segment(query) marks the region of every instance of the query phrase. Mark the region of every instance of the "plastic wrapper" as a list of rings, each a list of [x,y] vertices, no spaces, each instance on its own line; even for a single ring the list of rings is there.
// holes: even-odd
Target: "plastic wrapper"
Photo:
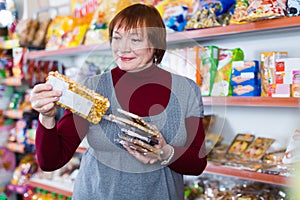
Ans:
[[[249,4],[247,0],[237,0],[236,4],[230,19],[230,24],[235,24],[248,23],[244,20],[246,20],[248,13],[247,14]]]
[[[267,138],[260,137],[256,138],[254,142],[250,144],[250,145],[242,155],[242,158],[246,160],[250,160],[257,161],[261,159],[264,155],[267,150],[268,150],[271,145],[275,140],[271,138]]]
[[[276,18],[285,16],[285,11],[286,7],[285,4],[285,0],[262,0],[256,1],[253,0],[249,1],[250,5],[249,5],[247,13],[248,13],[248,16],[246,20],[250,22],[250,21],[254,21],[266,19]]]
[[[300,14],[300,1],[298,0],[287,0],[287,15],[290,16],[299,16]]]
[[[233,7],[236,1],[232,0],[200,0],[198,6],[198,8],[193,15],[190,20],[189,19],[186,26],[186,30],[190,30],[204,28],[219,26],[225,25],[229,24],[230,15],[230,11]]]
[[[159,130],[154,126],[150,124],[145,121],[139,116],[121,109],[117,109],[122,116],[118,116],[111,114],[102,116],[107,120],[115,123],[121,126],[122,133],[118,135],[119,137],[118,142],[122,145],[126,146],[144,155],[152,157],[159,158],[161,152],[153,146],[160,143],[158,139],[159,135]]]
[[[221,49],[219,52],[219,59],[218,66],[211,93],[211,96],[232,96],[232,87],[230,83],[231,79],[232,69],[232,62],[235,61],[240,61],[244,60],[244,52],[240,48],[237,48],[233,49]]]
[[[57,72],[50,72],[47,78],[47,83],[52,85],[55,90],[61,90],[63,94],[57,102],[56,101],[57,105],[70,110],[70,111],[95,124],[99,123],[101,121],[102,117],[106,112],[110,105],[110,103],[108,99],[92,90],[84,86]]]

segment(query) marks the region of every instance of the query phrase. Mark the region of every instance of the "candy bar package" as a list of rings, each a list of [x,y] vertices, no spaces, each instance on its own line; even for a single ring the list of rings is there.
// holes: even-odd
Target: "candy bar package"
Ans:
[[[72,80],[66,76],[57,72],[51,71],[46,79],[48,84],[51,84],[55,90],[62,90],[62,95],[56,103],[60,106],[69,110],[74,113],[91,122],[95,124],[99,123],[101,121],[102,117],[106,112],[110,105],[110,103],[108,99],[92,90],[81,84]]]
[[[159,158],[160,152],[153,146],[159,143],[158,136],[159,138],[159,133],[158,129],[154,126],[150,124],[145,121],[139,116],[121,109],[117,109],[118,113],[123,116],[117,116],[113,114],[105,115],[102,117],[107,120],[115,123],[121,126],[122,133],[118,135],[119,137],[118,142],[123,145],[128,146],[128,147],[145,155],[157,158]]]

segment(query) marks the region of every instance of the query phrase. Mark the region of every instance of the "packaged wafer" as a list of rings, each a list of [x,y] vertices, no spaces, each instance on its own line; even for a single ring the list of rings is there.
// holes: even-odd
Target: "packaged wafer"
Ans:
[[[55,90],[62,90],[62,95],[59,100],[56,104],[71,111],[73,113],[77,114],[83,118],[88,120],[90,122],[96,124],[100,122],[103,116],[106,112],[110,105],[110,103],[108,99],[83,85],[79,83],[56,71],[57,72],[50,72],[46,79],[48,84],[51,84]]]

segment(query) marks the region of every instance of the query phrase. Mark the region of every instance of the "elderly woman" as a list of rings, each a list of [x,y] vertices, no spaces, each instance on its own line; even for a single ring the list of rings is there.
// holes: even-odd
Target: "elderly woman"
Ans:
[[[184,188],[183,175],[200,175],[207,165],[204,141],[205,136],[202,123],[203,109],[200,88],[190,79],[173,74],[162,69],[157,66],[163,58],[166,48],[166,29],[159,13],[154,7],[141,4],[134,4],[119,12],[112,20],[109,27],[110,42],[114,60],[117,66],[110,71],[99,75],[87,78],[83,84],[100,94],[108,98],[111,105],[106,114],[117,114],[117,109],[122,109],[140,116],[144,121],[156,126],[159,131],[158,144],[152,146],[162,154],[156,157],[141,153],[119,143],[117,139],[122,131],[119,125],[103,119],[97,124],[93,124],[67,110],[59,121],[55,122],[55,103],[62,95],[62,91],[54,90],[50,84],[44,83],[35,86],[31,94],[31,101],[33,108],[40,113],[36,139],[36,148],[38,161],[41,168],[46,171],[56,170],[68,162],[85,136],[89,144],[89,148],[83,155],[79,172],[76,179],[73,194],[73,200],[93,199],[97,200],[120,199],[156,199],[184,199]]]

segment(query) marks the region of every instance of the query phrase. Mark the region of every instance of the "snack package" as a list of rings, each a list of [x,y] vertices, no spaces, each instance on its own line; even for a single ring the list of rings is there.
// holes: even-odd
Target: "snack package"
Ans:
[[[300,14],[300,1],[298,0],[287,0],[287,15],[290,16],[299,16]]]
[[[102,116],[107,120],[118,124],[124,128],[121,128],[122,133],[118,135],[119,137],[118,142],[122,145],[126,146],[145,155],[154,157],[159,158],[161,152],[154,148],[153,146],[159,143],[158,136],[159,138],[159,130],[154,126],[150,124],[145,121],[139,116],[121,109],[117,109],[118,112],[123,115],[122,117],[111,114]]]
[[[270,86],[272,88],[270,85],[271,84],[275,84],[276,82],[276,68],[278,64],[281,64],[281,62],[277,62],[281,60],[279,59],[287,58],[288,56],[288,52],[262,52],[260,53],[261,59],[261,96],[268,96],[270,92],[269,91]]]
[[[266,19],[276,18],[285,16],[285,12],[284,14],[286,8],[285,4],[285,0],[260,0],[256,1],[254,0],[250,0],[249,2],[250,4],[247,11],[248,15],[247,17],[247,21],[254,21]]]
[[[237,24],[248,23],[246,22],[245,22],[248,13],[247,12],[249,4],[247,0],[237,0],[236,4],[230,19],[230,24]]]
[[[254,161],[258,161],[259,160],[263,157],[265,153],[269,148],[271,145],[275,140],[271,138],[258,137],[258,138],[254,139],[256,140],[250,144],[250,145],[242,155],[242,159]]]
[[[209,46],[205,47],[199,47],[200,49],[200,61],[201,59],[200,66],[200,72],[202,80],[201,81],[201,94],[204,96],[210,96],[211,94],[212,89],[216,74],[218,63],[219,48],[215,46]]]
[[[231,79],[232,69],[232,62],[235,61],[240,61],[244,59],[244,53],[240,48],[236,48],[234,49],[221,49],[219,52],[219,59],[218,66],[211,93],[211,96],[231,96],[232,94],[232,88],[230,83]]]
[[[227,153],[230,157],[241,156],[248,147],[253,141],[255,137],[254,135],[250,134],[237,134],[233,141],[229,147]]]
[[[229,24],[230,15],[229,13],[230,9],[234,6],[235,2],[235,0],[200,0],[192,17],[188,21],[187,25],[186,26],[186,30],[191,30],[195,29],[213,27],[218,26],[225,25]]]
[[[55,90],[61,90],[63,94],[60,98],[56,103],[60,106],[64,108],[68,109],[72,112],[75,113],[93,123],[96,124],[100,122],[102,117],[106,112],[110,105],[109,100],[101,95],[77,82],[74,81],[64,75],[61,74],[57,72],[50,72],[47,78],[47,83],[52,85]]]

